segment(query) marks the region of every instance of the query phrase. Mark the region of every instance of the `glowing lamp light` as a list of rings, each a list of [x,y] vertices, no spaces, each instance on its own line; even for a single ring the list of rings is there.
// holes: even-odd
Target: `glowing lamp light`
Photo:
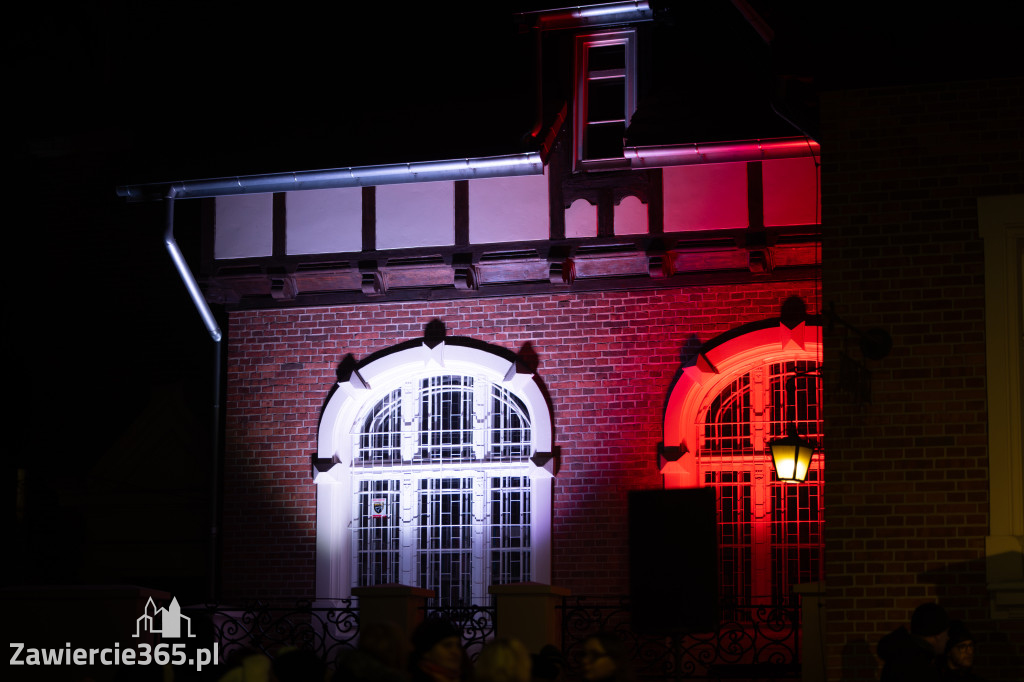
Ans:
[[[813,444],[800,437],[797,433],[795,425],[791,422],[788,426],[786,437],[772,440],[769,444],[777,477],[780,481],[791,483],[805,482],[815,448]]]

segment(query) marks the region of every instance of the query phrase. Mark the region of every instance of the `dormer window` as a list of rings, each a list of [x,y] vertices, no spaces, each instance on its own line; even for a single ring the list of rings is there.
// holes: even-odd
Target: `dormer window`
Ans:
[[[578,36],[576,46],[576,85],[574,142],[576,169],[602,165],[589,162],[622,158],[625,130],[636,108],[636,46],[634,29]]]

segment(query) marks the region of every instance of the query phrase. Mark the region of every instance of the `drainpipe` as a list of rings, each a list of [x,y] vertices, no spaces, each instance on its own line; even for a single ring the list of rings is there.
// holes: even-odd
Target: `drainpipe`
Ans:
[[[165,195],[166,207],[166,221],[164,235],[164,243],[172,261],[214,343],[214,354],[211,438],[211,462],[209,538],[208,595],[209,602],[215,603],[217,595],[218,514],[219,506],[220,423],[221,346],[222,333],[174,237],[174,204],[177,190],[170,188]]]

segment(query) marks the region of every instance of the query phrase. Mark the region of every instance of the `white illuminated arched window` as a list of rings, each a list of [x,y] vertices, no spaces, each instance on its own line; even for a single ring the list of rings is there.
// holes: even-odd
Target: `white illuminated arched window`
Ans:
[[[715,487],[718,521],[720,595],[724,604],[785,603],[791,599],[793,585],[823,580],[824,520],[823,493],[824,478],[822,386],[819,374],[820,328],[801,324],[794,330],[778,323],[727,336],[725,342],[709,345],[683,373],[671,392],[665,425],[666,446],[677,444],[679,459],[662,463],[667,485],[674,487]],[[781,483],[775,475],[768,442],[784,435],[791,420],[802,437],[818,445],[805,483]]]
[[[393,353],[362,367],[329,401],[321,427],[320,461],[334,464],[318,476],[318,597],[346,596],[352,587],[398,583],[433,589],[442,605],[485,604],[489,585],[549,580],[550,495],[551,481],[550,414],[533,375],[518,373],[509,358],[472,347],[441,344],[433,349],[423,345]]]

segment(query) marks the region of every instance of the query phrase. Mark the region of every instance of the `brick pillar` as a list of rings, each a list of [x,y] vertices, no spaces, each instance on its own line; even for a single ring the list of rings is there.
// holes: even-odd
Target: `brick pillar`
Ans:
[[[801,682],[824,682],[826,678],[825,673],[825,661],[823,657],[825,646],[823,639],[824,629],[824,612],[825,582],[813,582],[793,586],[793,591],[801,597],[801,651],[800,655],[801,667]]]
[[[411,634],[424,618],[426,600],[435,596],[433,590],[397,584],[360,587],[353,588],[351,593],[359,599],[359,616],[361,625],[372,623],[393,623],[405,633]]]
[[[561,649],[561,612],[559,608],[564,597],[571,593],[568,589],[537,583],[528,582],[504,585],[492,585],[488,591],[495,596],[497,605],[496,632],[497,637],[515,638],[522,642],[530,652],[537,653],[545,645],[552,644]]]

